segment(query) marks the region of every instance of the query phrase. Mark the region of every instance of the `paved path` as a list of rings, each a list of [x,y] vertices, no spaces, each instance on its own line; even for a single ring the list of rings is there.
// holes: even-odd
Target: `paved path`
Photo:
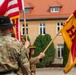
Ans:
[[[71,69],[69,73],[65,74],[63,72],[63,68],[59,68],[55,67],[57,68],[37,68],[36,73],[36,75],[76,75],[76,68],[73,68],[72,71]]]

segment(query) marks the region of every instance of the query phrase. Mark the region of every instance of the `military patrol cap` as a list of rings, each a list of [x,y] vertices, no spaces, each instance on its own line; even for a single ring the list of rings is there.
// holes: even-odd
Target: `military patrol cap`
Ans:
[[[32,45],[28,48],[33,49],[31,48],[35,48],[37,47]]]
[[[12,24],[9,17],[7,16],[0,16],[0,30],[4,30],[9,28],[15,25],[16,24]]]

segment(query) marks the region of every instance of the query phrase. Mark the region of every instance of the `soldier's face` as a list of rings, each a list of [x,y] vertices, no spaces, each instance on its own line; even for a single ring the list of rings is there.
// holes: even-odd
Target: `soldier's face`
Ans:
[[[31,54],[34,55],[34,50],[33,48]]]

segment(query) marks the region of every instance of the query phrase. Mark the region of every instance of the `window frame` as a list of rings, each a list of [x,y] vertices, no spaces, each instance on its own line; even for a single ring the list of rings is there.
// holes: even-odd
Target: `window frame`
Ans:
[[[25,13],[30,13],[31,9],[29,8],[25,8]]]
[[[25,28],[23,23],[22,25],[21,29],[22,27],[21,31],[21,35],[24,35],[25,33]],[[24,32],[23,30],[24,28]]]
[[[28,23],[26,23],[26,34],[28,34]]]
[[[63,54],[64,46],[63,44],[58,44],[57,46],[58,56],[57,54],[58,58],[63,58]]]
[[[54,12],[59,12],[60,8],[58,7],[51,7],[51,10],[49,11]]]
[[[39,34],[45,35],[46,31],[46,29],[45,25],[46,27],[45,23],[40,23],[39,28]]]
[[[58,22],[56,23],[56,34],[61,35],[61,33],[59,33],[59,31],[62,27],[63,26],[63,22]],[[58,26],[59,25],[59,26]],[[59,33],[59,34],[58,33]]]
[[[22,24],[21,35],[25,35],[25,27],[24,23]],[[28,24],[26,24],[26,31],[28,35]]]

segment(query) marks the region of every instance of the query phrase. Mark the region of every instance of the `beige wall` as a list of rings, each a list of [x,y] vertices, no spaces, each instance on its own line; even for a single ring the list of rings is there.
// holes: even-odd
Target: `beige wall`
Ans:
[[[44,22],[46,27],[46,33],[51,35],[52,40],[56,35],[56,23],[59,22],[65,22],[65,20],[47,20],[49,21],[27,21],[28,25],[28,34],[30,38],[31,44],[33,44],[36,38],[39,34],[39,27],[40,23],[43,23]],[[57,48],[57,44],[63,44],[64,42],[64,41],[61,35],[57,36],[53,42],[54,42],[54,44],[56,51],[55,55],[55,59],[54,63],[62,63],[62,59],[58,59],[57,54],[58,53]],[[22,22],[21,23],[22,25]]]

